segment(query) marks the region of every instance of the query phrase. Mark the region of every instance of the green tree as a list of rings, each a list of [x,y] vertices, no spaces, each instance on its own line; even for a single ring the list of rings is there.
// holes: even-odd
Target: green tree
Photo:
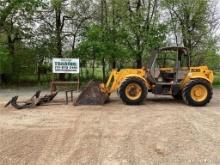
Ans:
[[[212,50],[216,48],[216,42],[212,42],[214,36],[213,36],[215,28],[218,23],[216,18],[212,17],[215,15],[215,8],[213,5],[213,1],[201,0],[193,0],[195,1],[187,0],[163,0],[163,6],[168,10],[170,17],[170,21],[172,25],[171,30],[175,35],[177,45],[183,45],[189,49],[189,53],[191,57],[191,64],[198,65],[199,60],[201,65],[204,58],[203,53],[208,57],[210,53],[206,54],[208,49]],[[210,41],[213,44],[211,49],[210,46]]]
[[[29,35],[31,32],[31,27],[29,26],[33,26],[31,23],[33,13],[40,1],[36,0],[25,1],[23,0],[14,0],[10,1],[2,0],[0,2],[0,33],[4,36],[2,42],[5,45],[7,45],[8,54],[4,56],[11,56],[6,58],[12,59],[7,61],[8,65],[12,65],[11,66],[7,68],[11,68],[11,72],[13,72],[13,76],[16,76],[18,71],[19,65],[18,67],[16,52],[18,48],[22,45],[21,42],[24,42],[25,39],[30,37]]]
[[[165,32],[166,28],[163,24],[159,23],[159,9],[158,11],[159,4],[158,0],[140,1],[142,0],[128,0],[127,5],[127,11],[123,12],[126,14],[123,20],[127,31],[129,35],[127,39],[127,43],[130,49],[135,57],[136,61],[137,68],[141,68],[143,64],[143,54],[146,54],[152,48],[160,46],[160,45],[165,38]]]

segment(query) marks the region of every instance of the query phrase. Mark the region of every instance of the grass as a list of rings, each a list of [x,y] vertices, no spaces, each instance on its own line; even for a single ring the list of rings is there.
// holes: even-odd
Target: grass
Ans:
[[[55,75],[53,73],[49,73],[46,75],[42,75],[41,78],[40,83],[37,78],[37,74],[25,74],[25,73],[18,76],[13,75],[13,77],[10,76],[10,80],[6,83],[2,84],[0,84],[0,88],[13,88],[11,89],[22,87],[36,87],[43,88],[45,89],[50,88],[50,83]],[[93,79],[96,80],[101,81],[102,79],[102,68],[95,68],[94,77],[92,75],[92,68],[81,68],[80,73],[80,86],[82,86],[88,82],[88,81]],[[73,80],[77,79],[78,75],[79,74],[66,74],[66,78],[68,82],[68,80]],[[105,75],[108,76],[108,75],[109,74]]]
[[[26,87],[30,87],[32,86],[44,88],[46,89],[50,87],[50,83],[54,74],[50,73],[49,74],[41,76],[41,82],[38,82],[37,77],[37,75],[35,74],[29,75],[31,74],[24,74],[19,77],[19,80],[13,81],[9,83],[5,84],[0,84],[1,88],[9,88]],[[102,80],[102,68],[95,68],[94,78],[93,76],[92,78],[92,68],[81,68],[80,82],[81,86],[82,86],[88,82],[89,80],[94,79],[100,81]],[[214,77],[213,87],[216,88],[220,88],[220,72],[215,72]],[[77,76],[78,75],[71,75],[70,80]],[[108,77],[108,74],[105,75]],[[67,76],[68,78],[68,73]]]
[[[220,72],[216,72],[214,75],[214,79],[213,86],[216,88],[220,88]]]

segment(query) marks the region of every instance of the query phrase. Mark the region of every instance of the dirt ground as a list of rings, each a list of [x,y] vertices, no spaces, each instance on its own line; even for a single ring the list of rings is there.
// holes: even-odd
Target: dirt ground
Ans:
[[[21,88],[19,91],[11,90],[0,90],[0,164],[5,165],[13,164],[16,165],[30,164],[37,165],[67,165],[71,164],[100,165],[155,165],[159,164],[170,165],[201,165],[205,164],[216,165],[220,165],[220,90],[215,90],[213,98],[210,104],[205,107],[198,108],[186,106],[180,101],[176,101],[169,97],[150,95],[144,106],[125,106],[115,94],[111,98],[111,102],[103,106],[85,106],[75,107],[71,105],[58,105],[44,106],[33,109],[25,110],[16,110],[11,107],[3,108],[4,103],[12,96],[17,94],[24,98],[32,95],[33,90],[27,90],[24,92]]]

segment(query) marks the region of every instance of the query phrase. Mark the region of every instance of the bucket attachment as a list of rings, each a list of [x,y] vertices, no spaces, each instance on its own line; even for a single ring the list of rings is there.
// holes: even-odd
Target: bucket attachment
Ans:
[[[92,80],[92,81],[89,82],[84,89],[80,94],[76,100],[74,104],[75,106],[82,105],[104,105],[108,100],[109,102],[109,97],[108,93],[104,93],[101,89],[100,87],[100,83],[96,82]]]

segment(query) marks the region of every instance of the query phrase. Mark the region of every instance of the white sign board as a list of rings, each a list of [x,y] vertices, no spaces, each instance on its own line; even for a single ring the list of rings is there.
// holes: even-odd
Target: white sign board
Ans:
[[[73,58],[53,58],[53,73],[79,73],[80,68],[79,67],[79,59]]]

